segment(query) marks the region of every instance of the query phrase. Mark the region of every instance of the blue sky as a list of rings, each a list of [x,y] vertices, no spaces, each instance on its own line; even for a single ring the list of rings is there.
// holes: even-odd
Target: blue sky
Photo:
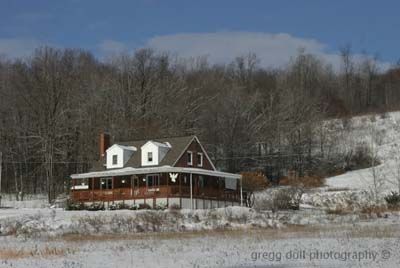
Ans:
[[[103,57],[123,51],[130,52],[139,47],[149,46],[159,50],[165,50],[185,56],[208,55],[211,61],[228,61],[236,56],[250,52],[256,52],[264,65],[281,65],[301,47],[336,64],[339,47],[350,44],[355,54],[378,55],[381,62],[394,63],[399,59],[400,38],[398,32],[400,28],[400,1],[337,0],[333,1],[317,0],[244,1],[226,0],[213,1],[143,0],[118,1],[90,0],[83,1],[73,0],[56,1],[46,0],[0,0],[0,54],[12,57],[28,55],[34,47],[46,44],[61,47],[77,47],[90,50],[98,56]]]

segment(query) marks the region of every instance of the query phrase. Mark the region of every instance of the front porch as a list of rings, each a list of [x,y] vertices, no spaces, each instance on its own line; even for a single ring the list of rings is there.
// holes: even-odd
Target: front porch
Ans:
[[[72,180],[71,197],[75,202],[104,202],[111,203],[116,202],[143,203],[148,204],[154,208],[159,200],[163,200],[167,205],[176,204],[181,208],[185,207],[194,208],[204,208],[208,206],[206,202],[211,202],[209,206],[219,206],[237,205],[241,204],[241,193],[239,180],[235,180],[227,185],[226,178],[207,175],[188,173],[174,173],[171,179],[171,173],[162,173],[138,174],[119,176],[79,178]],[[189,201],[189,205],[184,205]]]

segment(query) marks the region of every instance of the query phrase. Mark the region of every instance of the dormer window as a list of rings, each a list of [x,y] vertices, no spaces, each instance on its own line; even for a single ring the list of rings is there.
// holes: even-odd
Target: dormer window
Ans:
[[[190,151],[188,151],[187,154],[187,164],[189,165],[193,165],[193,153]]]
[[[118,155],[113,155],[112,158],[112,163],[113,165],[117,165],[118,161]]]
[[[165,143],[156,141],[149,140],[145,144],[141,146],[141,166],[153,166],[160,165],[168,152],[171,148],[171,146],[169,143]]]
[[[198,167],[202,167],[203,165],[203,153],[197,153],[197,165]]]

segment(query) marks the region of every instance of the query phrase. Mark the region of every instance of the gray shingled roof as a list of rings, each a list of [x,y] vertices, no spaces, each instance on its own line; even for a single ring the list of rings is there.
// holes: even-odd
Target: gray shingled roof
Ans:
[[[140,149],[146,142],[150,141],[163,142],[161,143],[169,142],[172,147],[167,153],[158,166],[162,166],[167,165],[172,166],[178,159],[184,150],[189,144],[195,136],[191,135],[191,136],[178,137],[164,138],[150,139],[133,141],[119,142],[115,142],[114,144],[129,146],[135,146],[139,151],[135,152],[125,165],[124,167],[128,167],[141,168],[141,156]],[[104,163],[103,159],[94,163],[91,171],[98,171],[105,170]]]

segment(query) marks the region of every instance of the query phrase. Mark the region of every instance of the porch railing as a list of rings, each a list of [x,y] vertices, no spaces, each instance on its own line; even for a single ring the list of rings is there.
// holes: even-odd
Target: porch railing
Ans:
[[[183,197],[188,198],[190,197],[190,187],[186,186],[159,186],[150,188],[146,187],[124,188],[97,190],[71,190],[71,196],[73,200],[81,202],[94,201],[106,201],[125,200],[151,198]],[[235,202],[240,201],[240,194],[236,191],[231,191],[222,189],[208,188],[193,188],[193,198],[212,199],[218,200],[235,201]]]

